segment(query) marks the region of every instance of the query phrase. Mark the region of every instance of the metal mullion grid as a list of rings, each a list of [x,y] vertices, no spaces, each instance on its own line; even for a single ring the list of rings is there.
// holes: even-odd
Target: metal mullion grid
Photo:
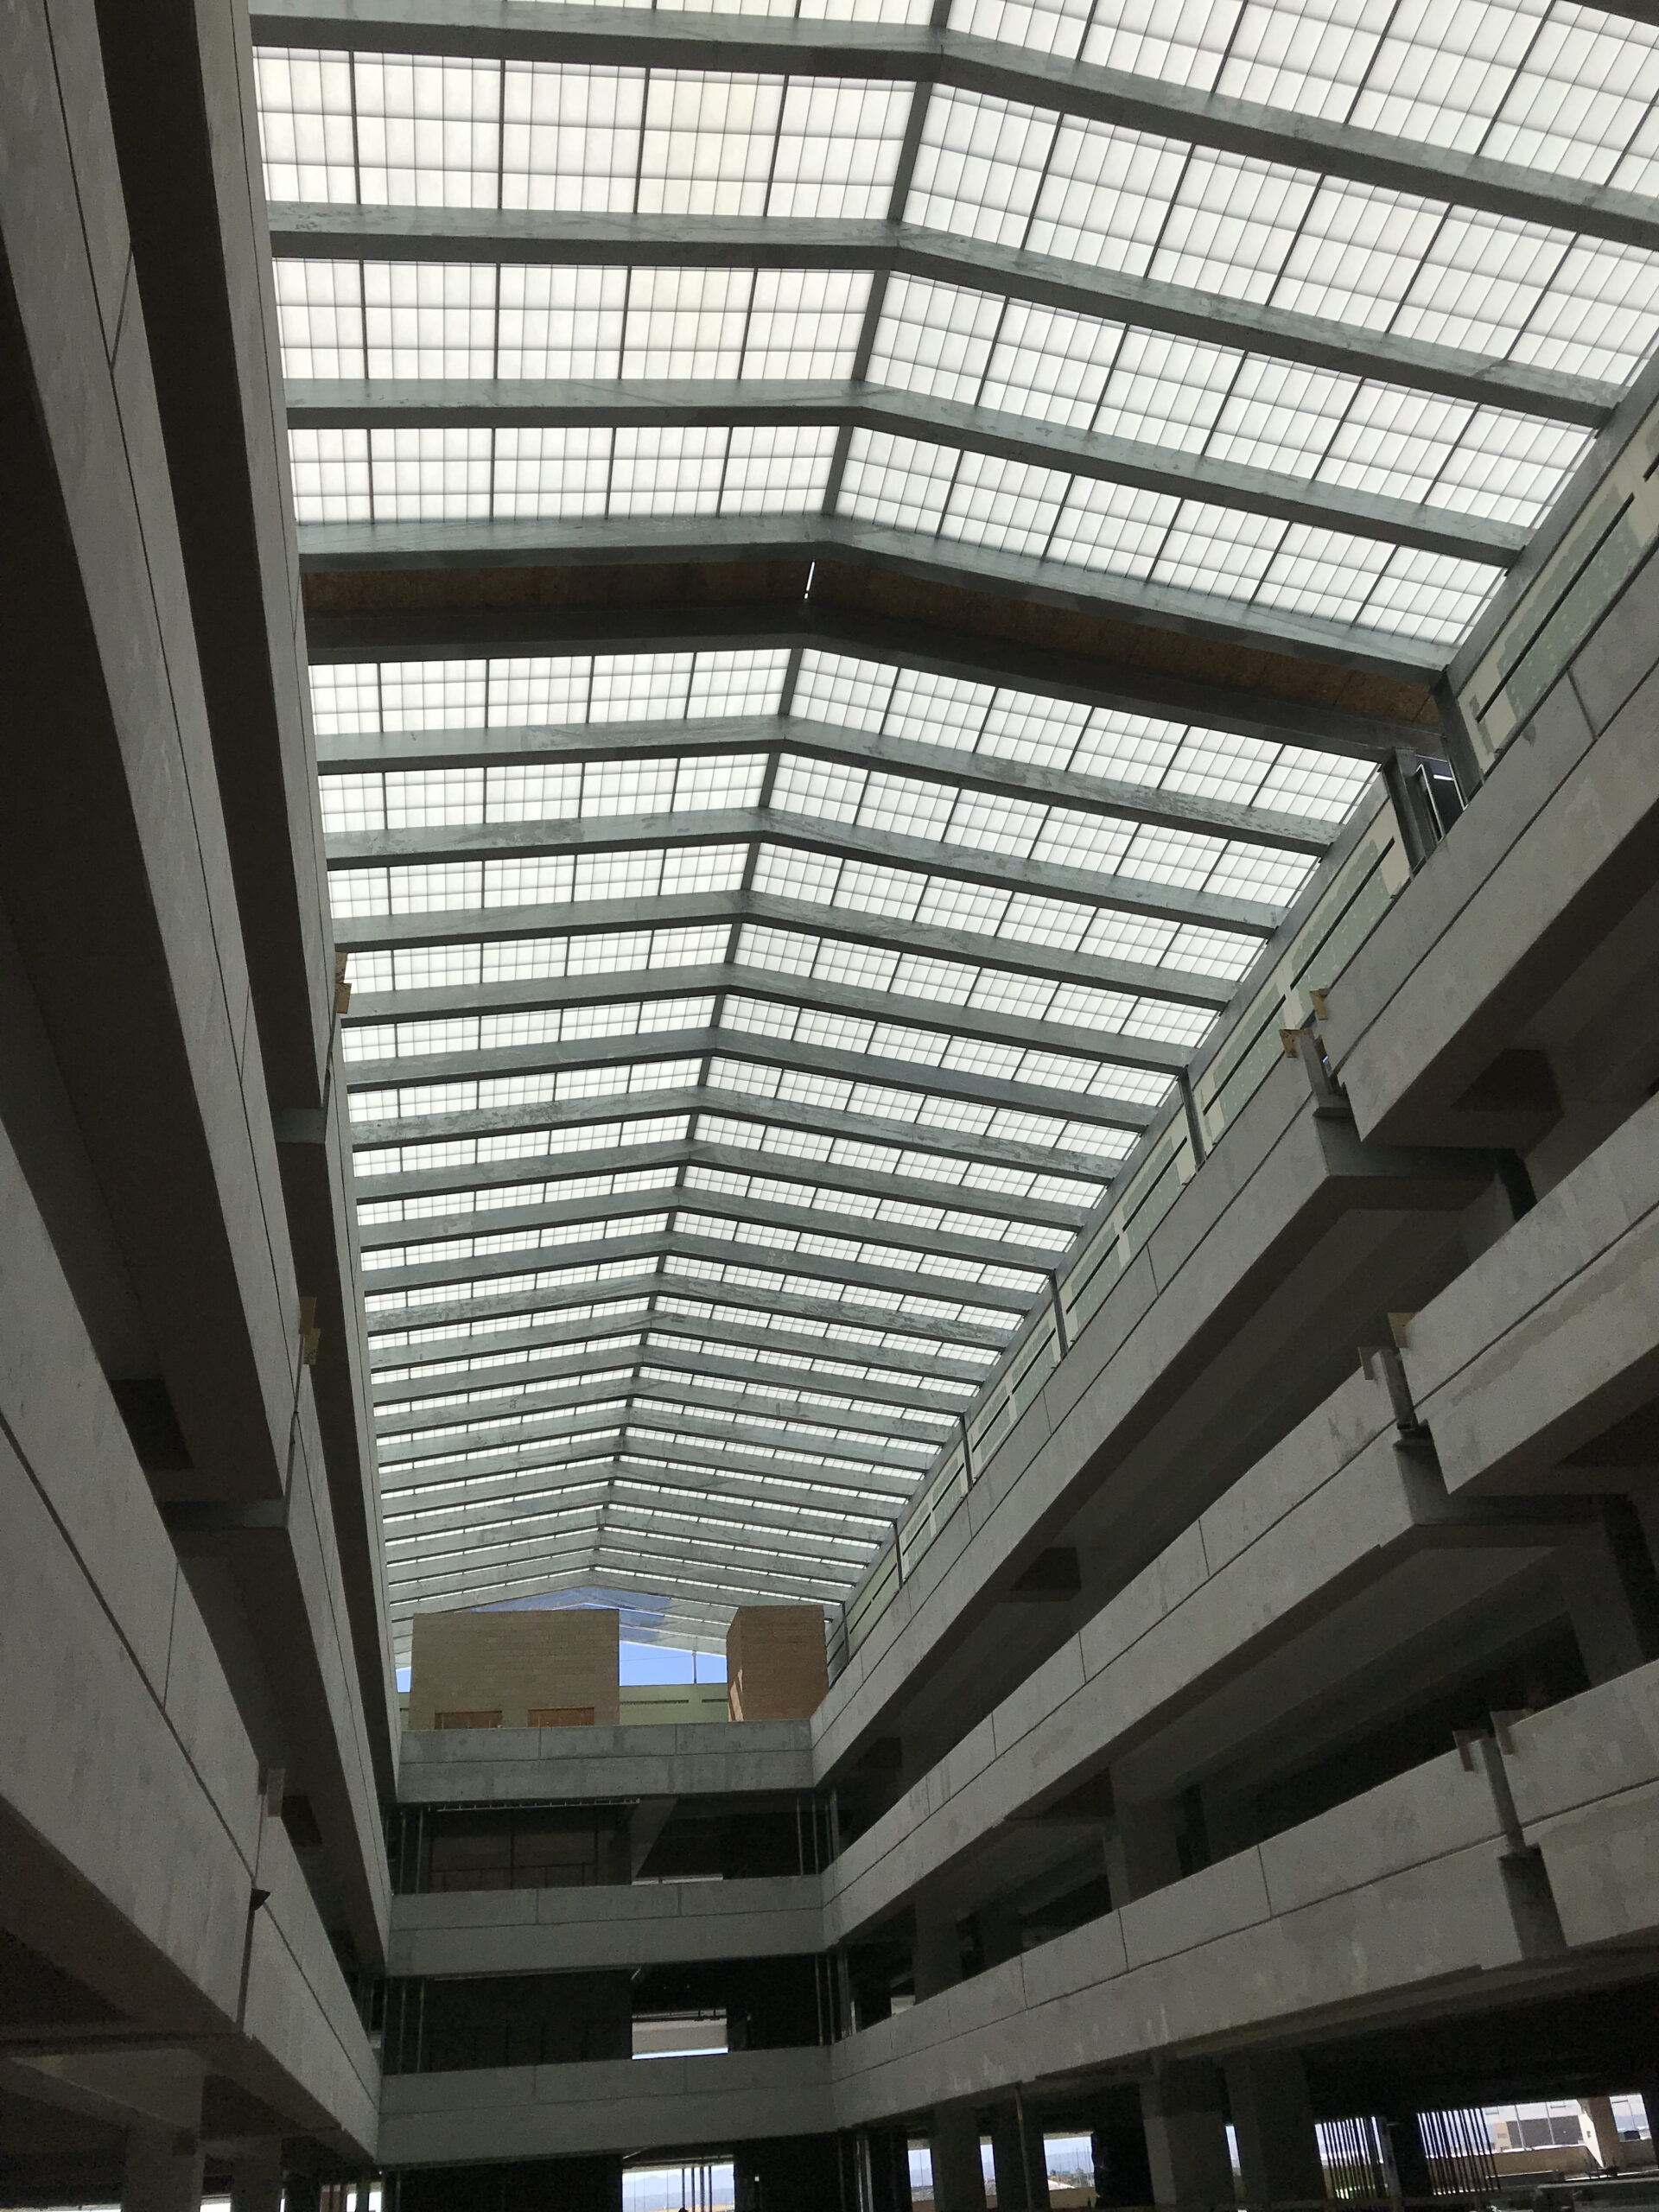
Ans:
[[[916,80],[889,199],[887,220],[895,225],[903,222],[930,103],[936,87],[933,79],[920,76]],[[871,360],[882,316],[889,279],[887,270],[873,271],[850,377],[855,385],[868,381]],[[853,435],[851,424],[843,424],[838,430],[827,478],[822,512],[825,516],[836,515]],[[930,19],[931,29],[947,29],[952,0],[933,0]]]

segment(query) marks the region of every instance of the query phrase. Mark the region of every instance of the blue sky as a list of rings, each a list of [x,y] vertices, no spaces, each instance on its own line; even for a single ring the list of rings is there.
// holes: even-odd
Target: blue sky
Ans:
[[[664,1645],[623,1641],[620,1646],[620,1681],[625,1685],[682,1682],[690,1683],[693,1679],[693,1654],[689,1650]],[[700,1682],[723,1682],[726,1679],[725,1653],[702,1651],[696,1655],[696,1679]],[[397,1685],[401,1693],[408,1691],[411,1670],[406,1666],[397,1669]]]

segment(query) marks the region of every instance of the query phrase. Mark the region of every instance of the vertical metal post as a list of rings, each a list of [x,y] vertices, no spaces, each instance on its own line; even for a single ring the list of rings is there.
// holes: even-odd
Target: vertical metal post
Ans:
[[[1183,1065],[1178,1071],[1177,1079],[1184,1109],[1188,1134],[1196,1165],[1202,1166],[1208,1155],[1200,1117],[1188,1070]]]
[[[1045,1270],[1050,1287],[1052,1309],[1055,1325],[1058,1351],[1063,1357],[1069,1352],[1070,1344],[1064,1312],[1058,1271],[1053,1269]]]

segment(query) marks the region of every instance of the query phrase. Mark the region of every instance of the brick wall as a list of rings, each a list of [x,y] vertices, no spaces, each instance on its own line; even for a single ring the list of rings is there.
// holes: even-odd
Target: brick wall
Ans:
[[[503,1726],[540,1725],[617,1725],[619,1719],[619,1613],[613,1610],[584,1608],[563,1611],[417,1612],[414,1619],[409,1726],[423,1730],[440,1725],[440,1714],[499,1714]],[[560,1723],[531,1719],[531,1715],[560,1714]]]
[[[728,1709],[733,1720],[808,1718],[826,1694],[828,1684],[823,1611],[817,1605],[743,1606],[735,1611],[727,1637]]]

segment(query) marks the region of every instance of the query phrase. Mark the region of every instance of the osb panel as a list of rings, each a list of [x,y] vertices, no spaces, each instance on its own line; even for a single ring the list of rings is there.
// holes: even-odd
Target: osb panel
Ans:
[[[1322,662],[1188,635],[1183,632],[875,570],[821,563],[813,582],[813,601],[1007,640],[1022,645],[1079,654],[1379,717],[1439,726],[1429,690],[1414,678],[1391,679]]]
[[[1175,630],[843,563],[819,563],[812,577],[811,602],[964,635],[1071,654],[1438,731],[1439,718],[1428,688],[1413,677],[1395,678],[1233,642],[1205,639]],[[302,581],[305,609],[318,617],[421,612],[508,612],[537,607],[568,612],[587,606],[664,610],[741,604],[774,608],[799,605],[807,588],[808,563],[787,561],[655,566],[474,567],[307,571]]]

